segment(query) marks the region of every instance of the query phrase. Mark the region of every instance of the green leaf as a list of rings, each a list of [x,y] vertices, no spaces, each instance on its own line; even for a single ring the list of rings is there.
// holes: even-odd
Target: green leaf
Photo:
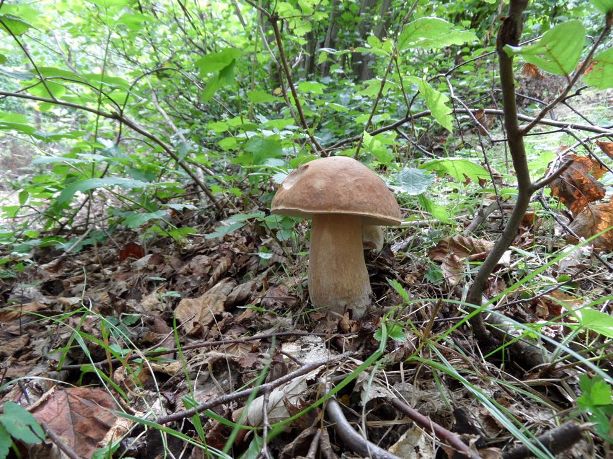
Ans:
[[[240,57],[242,53],[239,49],[233,48],[226,48],[218,52],[208,54],[200,58],[195,64],[199,70],[201,75],[205,76],[210,73],[218,72],[224,69],[233,63],[236,58]]]
[[[45,437],[45,433],[32,414],[15,402],[8,401],[3,405],[4,412],[0,417],[0,423],[12,437],[28,444],[36,444],[41,442]]]
[[[508,55],[515,54],[521,55],[525,61],[535,65],[545,71],[558,75],[566,76],[570,74],[576,67],[581,55],[585,40],[585,29],[582,23],[577,20],[574,20],[562,23],[547,32],[535,43],[531,45],[523,47],[514,47],[507,45],[504,48]]]
[[[0,30],[3,30],[8,33],[11,33],[17,36],[21,35],[28,31],[33,26],[19,17],[9,14],[0,15]]]
[[[577,400],[577,405],[587,411],[593,411],[595,407],[610,405],[613,403],[611,386],[600,377],[598,376],[591,378],[585,374],[582,374],[579,378],[579,385],[581,389],[581,395]]]
[[[438,204],[433,201],[424,194],[418,195],[418,200],[421,206],[435,218],[441,222],[450,224],[453,223],[448,212],[446,207]]]
[[[459,45],[476,40],[477,38],[473,32],[462,29],[442,19],[433,17],[423,17],[409,23],[402,31],[398,39],[398,49],[402,51],[411,48],[437,49],[452,45]]]
[[[456,158],[449,158],[445,159],[437,159],[429,161],[421,165],[420,168],[434,172],[440,176],[449,175],[454,178],[457,182],[464,182],[467,178],[474,182],[478,182],[481,179],[485,179],[489,178],[489,174],[487,170],[481,166],[466,159]]]
[[[388,282],[394,289],[404,301],[407,305],[410,301],[410,296],[408,292],[406,290],[397,280],[393,279],[387,279]]]
[[[379,162],[386,165],[391,163],[394,159],[394,154],[386,146],[386,144],[390,144],[384,136],[380,134],[375,136],[372,136],[365,131],[363,133],[363,142],[364,150],[367,151]]]
[[[10,448],[12,441],[10,435],[2,425],[0,425],[0,458],[5,458],[8,456]]]
[[[606,50],[595,55],[590,66],[586,71],[583,78],[585,82],[589,85],[599,89],[604,89],[613,88],[613,47]]]
[[[237,230],[243,227],[247,222],[233,222],[235,223],[226,224],[222,223],[216,230],[210,233],[205,235],[205,239],[211,239],[220,238]]]
[[[452,125],[453,119],[451,115],[452,109],[446,105],[449,100],[447,96],[433,88],[429,83],[424,80],[415,78],[411,78],[411,81],[417,83],[420,93],[425,100],[427,106],[430,110],[435,120],[442,126],[449,131],[452,132]]]
[[[274,96],[268,92],[263,90],[256,90],[250,91],[247,95],[248,99],[253,103],[265,103],[276,102],[280,100],[280,98]]]
[[[298,84],[298,90],[301,92],[309,92],[315,94],[323,94],[326,85],[318,82],[309,81],[305,81]]]
[[[613,11],[613,0],[591,0],[592,4],[602,12],[606,14],[607,13]]]
[[[282,151],[281,142],[274,138],[257,136],[259,137],[251,137],[244,145],[244,150],[248,155],[242,155],[238,158],[239,164],[250,165],[257,165],[264,164],[267,159],[272,158],[278,158],[282,156]]]
[[[83,192],[98,188],[104,187],[117,186],[128,189],[137,188],[143,188],[149,185],[145,182],[119,177],[106,177],[104,178],[93,178],[75,182],[68,185],[61,193],[57,199],[57,203],[61,205],[66,204],[70,201],[76,192]]]
[[[159,210],[155,212],[143,213],[134,212],[129,215],[123,220],[123,224],[127,227],[132,229],[137,228],[152,220],[164,219],[163,218],[167,217],[167,211],[163,210]]]
[[[424,193],[434,181],[434,177],[429,173],[417,168],[403,168],[395,177],[397,185],[395,187],[398,191],[406,193],[410,195],[418,195]]]
[[[0,54],[0,65],[6,63],[7,59],[7,58],[4,54]]]
[[[613,338],[613,316],[603,313],[592,308],[587,307],[576,311],[576,315],[579,317],[580,325],[585,328],[589,329],[609,338]]]

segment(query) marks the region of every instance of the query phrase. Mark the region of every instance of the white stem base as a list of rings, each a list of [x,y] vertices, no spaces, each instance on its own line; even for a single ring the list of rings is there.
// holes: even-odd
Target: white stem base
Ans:
[[[347,310],[353,310],[353,318],[362,317],[371,302],[370,298],[372,293],[364,258],[362,239],[362,222],[360,217],[341,215],[314,215],[312,221],[312,229],[309,266],[309,279],[308,283],[311,302],[317,307],[342,314]]]

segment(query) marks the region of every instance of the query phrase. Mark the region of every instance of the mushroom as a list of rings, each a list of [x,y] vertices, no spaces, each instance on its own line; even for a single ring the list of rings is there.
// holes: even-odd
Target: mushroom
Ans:
[[[312,303],[317,307],[342,314],[351,309],[354,319],[363,316],[370,303],[371,289],[363,251],[363,231],[365,226],[376,225],[398,226],[401,221],[401,212],[394,196],[380,178],[363,164],[349,157],[338,156],[317,159],[302,165],[287,176],[272,201],[272,213],[277,214],[312,218],[311,242],[309,256],[308,287]]]

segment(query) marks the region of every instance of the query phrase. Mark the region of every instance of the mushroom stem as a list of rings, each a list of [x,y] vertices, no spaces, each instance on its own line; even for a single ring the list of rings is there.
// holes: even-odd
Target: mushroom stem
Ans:
[[[362,240],[362,220],[360,216],[319,214],[313,216],[309,265],[309,290],[311,301],[316,307],[336,312],[342,314],[348,309],[352,309],[354,319],[363,316],[370,303],[371,288],[364,258]]]

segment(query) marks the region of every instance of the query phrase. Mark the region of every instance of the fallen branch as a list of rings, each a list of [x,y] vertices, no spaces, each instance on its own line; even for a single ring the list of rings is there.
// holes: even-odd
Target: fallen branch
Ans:
[[[340,406],[333,396],[327,401],[326,412],[333,423],[336,432],[350,450],[363,456],[375,459],[400,459],[400,458],[374,444],[363,437],[353,429],[345,417]]]
[[[444,443],[453,448],[463,455],[472,459],[478,459],[480,456],[469,448],[460,438],[458,435],[446,429],[395,397],[391,397],[387,400],[398,410],[407,416],[423,429],[427,431],[431,431],[435,437]]]
[[[537,437],[537,441],[544,447],[552,453],[557,454],[566,450],[582,439],[582,434],[585,428],[573,422],[567,422],[561,426],[553,429]],[[521,459],[533,456],[533,454],[526,445],[521,445],[507,452],[503,453],[502,459]]]
[[[177,412],[171,415],[159,417],[154,421],[158,424],[166,424],[172,422],[181,420],[215,407],[239,399],[257,395],[260,393],[266,393],[298,377],[306,374],[322,366],[345,359],[354,353],[345,353],[325,360],[322,360],[310,363],[284,376],[273,381],[254,388],[244,390],[220,396],[214,399],[201,404],[194,408]]]

